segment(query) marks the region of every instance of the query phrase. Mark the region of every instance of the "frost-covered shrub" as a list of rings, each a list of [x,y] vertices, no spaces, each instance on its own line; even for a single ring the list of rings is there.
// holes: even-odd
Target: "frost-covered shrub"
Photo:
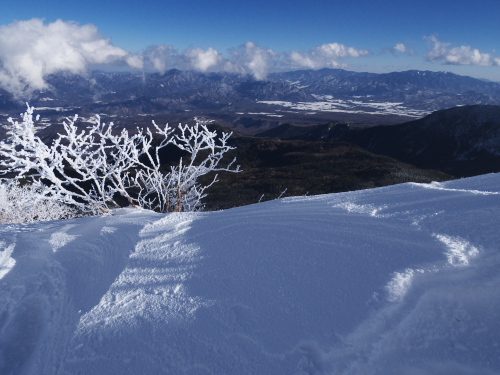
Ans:
[[[18,223],[64,219],[75,217],[77,212],[74,208],[59,202],[49,197],[43,196],[44,187],[39,185],[27,185],[21,186],[17,180],[11,181],[4,181],[0,183],[0,224]]]
[[[104,124],[97,115],[94,124],[84,129],[78,128],[75,124],[77,116],[64,122],[64,131],[48,146],[35,133],[33,114],[34,108],[29,106],[20,123],[9,118],[8,129],[9,141],[0,143],[0,165],[4,173],[13,173],[18,178],[29,177],[43,189],[43,195],[75,207],[82,212],[96,214],[106,212],[117,206],[116,197],[120,196],[128,201],[130,205],[156,210],[162,212],[199,210],[202,206],[201,199],[206,195],[204,191],[217,180],[217,175],[208,185],[200,185],[197,179],[211,172],[218,171],[238,172],[240,167],[232,168],[233,161],[223,168],[219,166],[224,154],[232,148],[226,142],[232,134],[224,133],[220,136],[202,124],[179,126],[177,131],[167,125],[162,129],[153,122],[156,136],[162,138],[158,145],[153,146],[154,138],[150,129],[137,129],[133,135],[125,129],[118,133],[113,130],[113,123]],[[170,144],[189,154],[166,172],[162,171],[159,151]]]

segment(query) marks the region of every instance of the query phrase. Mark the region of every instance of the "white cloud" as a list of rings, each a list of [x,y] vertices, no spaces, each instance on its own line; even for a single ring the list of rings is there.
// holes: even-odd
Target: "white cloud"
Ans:
[[[180,53],[171,46],[154,46],[147,49],[144,55],[146,60],[145,65],[148,69],[158,71],[163,74],[167,69],[175,68],[180,69],[193,69],[204,72],[207,71],[223,71],[241,74],[251,74],[256,79],[260,80],[265,78],[271,69],[277,66],[280,58],[279,54],[269,49],[263,48],[250,41],[241,46],[230,50],[228,58],[223,57],[221,53],[212,47],[204,49],[198,47],[190,49]]]
[[[289,55],[290,60],[293,65],[296,65],[313,69],[317,67],[318,65],[316,61],[310,57],[304,54],[301,54],[295,51],[292,51]]]
[[[130,55],[125,58],[125,62],[131,67],[135,69],[143,69],[144,65],[144,57],[140,55]]]
[[[342,44],[336,43],[332,43],[328,44],[324,44],[312,50],[312,56],[325,57],[329,59],[341,59],[349,57],[355,57],[366,56],[370,54],[370,52],[366,50],[359,50],[353,47],[348,47]]]
[[[404,43],[397,42],[393,47],[387,47],[382,49],[380,53],[381,54],[383,54],[390,53],[394,55],[403,54],[409,56],[415,56],[417,53],[413,50],[409,49]]]
[[[324,44],[303,53],[294,51],[281,53],[262,47],[251,41],[237,48],[231,49],[226,57],[212,47],[205,49],[197,47],[180,52],[170,45],[150,46],[141,55],[133,54],[112,44],[109,39],[101,34],[96,26],[91,24],[81,25],[75,22],[67,22],[60,20],[47,24],[41,19],[32,19],[27,21],[17,21],[5,26],[0,26],[0,86],[19,97],[24,96],[34,90],[47,89],[46,76],[59,72],[84,73],[93,66],[101,68],[109,64],[163,73],[169,69],[192,69],[204,72],[209,71],[221,71],[252,75],[257,80],[265,79],[270,72],[302,68],[320,69],[326,67],[344,67],[339,61],[348,58],[355,58],[370,55],[369,51],[361,50],[338,43]]]
[[[417,53],[413,50],[409,49],[405,44],[401,43],[396,43],[396,44],[393,48],[393,52],[397,52],[410,56],[415,56]]]
[[[269,71],[272,66],[277,64],[277,59],[279,59],[279,54],[272,50],[259,47],[259,46],[254,43],[249,41],[245,45],[245,56],[244,54],[246,60],[245,65],[247,68],[256,79],[260,80],[265,78],[269,72]]]
[[[240,74],[251,74],[256,79],[260,80],[265,78],[272,67],[276,65],[280,55],[269,49],[263,48],[252,42],[248,42],[238,48],[234,48],[229,51],[229,58],[224,58],[219,51],[210,46],[207,50],[198,47],[189,49],[180,53],[171,46],[157,46],[149,47],[144,54],[146,61],[146,68],[164,73],[168,69],[174,68],[181,69],[192,69],[204,72],[209,71],[222,71]]]
[[[481,52],[477,49],[474,49],[470,46],[450,47],[451,43],[440,42],[436,36],[431,36],[426,38],[432,43],[432,47],[428,52],[426,56],[427,60],[432,62],[436,62],[440,61],[446,64],[459,65],[499,66],[500,66],[500,58],[494,56],[490,54]]]
[[[0,26],[0,86],[17,95],[35,89],[43,89],[47,87],[45,79],[47,75],[59,72],[83,73],[91,64],[106,64],[117,62],[125,63],[134,68],[143,68],[142,56],[133,55],[121,48],[114,46],[109,39],[101,35],[96,26],[90,24],[82,26],[73,22],[65,22],[60,20],[46,24],[40,19],[32,19],[27,21],[17,21],[5,26]]]
[[[190,60],[190,65],[197,70],[204,72],[212,68],[217,66],[223,62],[223,58],[219,52],[211,47],[209,47],[206,51],[201,48],[196,48],[188,50],[184,55]]]
[[[305,53],[301,53],[294,51],[287,53],[278,53],[270,49],[262,47],[249,40],[245,45],[230,50],[228,58],[223,57],[221,53],[212,47],[205,50],[201,48],[195,48],[179,53],[170,46],[157,46],[148,48],[145,54],[148,63],[145,65],[162,73],[167,69],[173,68],[184,69],[193,69],[201,71],[223,71],[241,74],[249,74],[258,80],[265,79],[271,71],[280,71],[297,68],[303,68],[318,69],[327,67],[336,68],[346,66],[338,61],[349,57],[355,58],[370,55],[368,50],[360,50],[337,43],[325,44],[315,48]]]
[[[394,50],[395,50],[402,53],[406,53],[407,51],[407,50],[406,46],[402,43],[397,43],[395,47],[394,46]]]
[[[161,45],[159,46],[152,46],[148,47],[144,53],[144,57],[147,63],[152,64],[149,68],[146,64],[145,66],[151,70],[159,71],[162,75],[167,69],[173,68],[178,62],[180,56],[173,46],[169,45]]]
[[[249,74],[253,75],[255,79],[260,80],[265,79],[268,73],[278,65],[279,65],[280,55],[276,52],[270,49],[265,48],[258,46],[255,42],[248,41],[247,43],[237,48],[230,50],[230,58],[226,63],[224,69],[227,71],[244,74]]]
[[[305,53],[301,53],[293,51],[288,55],[288,59],[291,65],[294,66],[305,67],[313,69],[318,69],[328,67],[337,68],[343,66],[338,60],[345,59],[351,57],[355,58],[360,57],[367,56],[371,54],[368,50],[360,50],[353,47],[349,47],[339,43],[332,43],[328,44],[324,44],[313,49]]]
[[[212,47],[205,49],[199,47],[188,49],[180,54],[172,45],[161,45],[148,47],[144,53],[145,65],[145,69],[149,71],[157,71],[162,74],[169,69],[179,69],[190,70],[192,69],[204,72],[209,71],[223,71],[228,62],[221,54],[221,53]]]

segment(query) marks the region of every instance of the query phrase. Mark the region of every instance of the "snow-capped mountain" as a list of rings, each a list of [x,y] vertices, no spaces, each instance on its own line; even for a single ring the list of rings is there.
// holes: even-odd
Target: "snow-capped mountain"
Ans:
[[[163,74],[137,74],[93,72],[85,76],[66,74],[49,76],[47,80],[50,88],[44,92],[34,92],[29,99],[31,106],[57,110],[68,109],[85,113],[101,113],[124,116],[142,114],[181,114],[189,116],[208,115],[237,124],[240,118],[256,116],[270,120],[282,120],[305,117],[314,118],[343,114],[352,118],[367,115],[378,115],[389,122],[388,118],[419,118],[433,111],[462,105],[479,104],[500,104],[500,84],[449,73],[421,71],[396,72],[385,74],[359,73],[336,69],[322,69],[270,74],[265,80],[257,81],[251,77],[225,73],[204,73],[189,71],[170,70]],[[4,91],[0,96],[0,110],[7,111],[20,106]]]
[[[0,231],[0,373],[25,375],[202,374],[262,374],[415,375],[472,374],[491,375],[500,373],[499,341],[500,235],[500,174],[493,174],[442,183],[418,184],[413,183],[347,193],[288,198],[218,212],[161,214],[133,209],[118,210],[114,215],[30,224],[2,225]]]

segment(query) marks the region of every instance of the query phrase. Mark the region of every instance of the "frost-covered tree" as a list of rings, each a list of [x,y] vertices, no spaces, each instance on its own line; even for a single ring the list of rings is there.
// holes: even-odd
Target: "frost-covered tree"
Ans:
[[[214,171],[238,172],[240,167],[232,168],[234,160],[225,167],[219,166],[224,154],[233,148],[226,143],[231,134],[223,133],[219,136],[202,124],[180,126],[177,131],[167,125],[162,129],[153,122],[154,133],[161,139],[158,143],[150,129],[137,129],[133,135],[125,129],[115,133],[112,123],[104,124],[97,115],[93,124],[84,129],[76,127],[77,116],[64,122],[64,131],[48,146],[35,134],[34,108],[29,106],[21,123],[10,118],[7,127],[9,135],[7,142],[0,142],[1,165],[3,173],[12,173],[18,178],[29,178],[42,186],[41,195],[75,207],[80,211],[94,214],[108,212],[110,208],[118,206],[115,197],[122,196],[132,205],[164,212],[197,210],[202,207],[201,199],[205,196],[205,190],[216,181],[216,177],[208,185],[200,186],[198,178]],[[159,151],[170,145],[175,146],[187,154],[178,164],[163,173]]]
[[[11,180],[0,182],[0,224],[18,223],[64,219],[73,218],[77,214],[76,210],[69,206],[43,195],[44,186],[36,183],[32,185],[25,185],[21,186],[17,180]]]
[[[205,185],[198,184],[199,178],[213,171],[224,171],[239,172],[239,167],[232,169],[235,159],[225,167],[220,167],[219,165],[225,153],[234,148],[226,144],[231,134],[225,133],[218,137],[216,131],[211,131],[203,124],[198,123],[191,127],[186,125],[178,127],[178,133],[169,138],[166,129],[161,129],[153,122],[158,133],[163,135],[166,139],[170,139],[171,143],[188,155],[186,158],[181,158],[177,164],[171,167],[168,173],[161,173],[161,165],[158,152],[161,147],[156,147],[153,155],[148,153],[150,167],[143,163],[134,180],[134,184],[141,188],[138,201],[141,206],[147,208],[156,208],[163,212],[176,211],[195,211],[202,207],[201,199],[206,196],[205,190],[217,182],[217,175],[215,175],[211,182]]]

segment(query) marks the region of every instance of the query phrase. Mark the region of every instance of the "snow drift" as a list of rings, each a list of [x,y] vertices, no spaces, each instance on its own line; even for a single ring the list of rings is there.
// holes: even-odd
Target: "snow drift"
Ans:
[[[408,184],[363,191],[308,197],[288,198],[219,212],[158,214],[143,210],[122,209],[112,215],[32,224],[3,225],[0,229],[0,374],[397,374],[498,374],[500,370],[499,273],[500,173],[442,183]]]

